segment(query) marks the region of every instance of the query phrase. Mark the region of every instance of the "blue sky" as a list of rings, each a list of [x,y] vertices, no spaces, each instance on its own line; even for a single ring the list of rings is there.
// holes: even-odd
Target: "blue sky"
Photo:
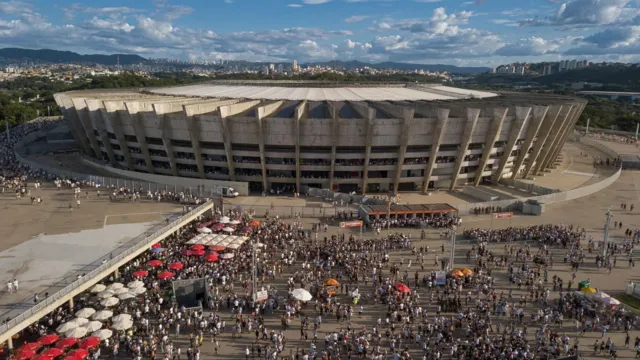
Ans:
[[[14,0],[0,2],[0,47],[50,48],[88,53],[135,53],[145,57],[209,60],[223,59],[263,61],[292,61],[360,60],[368,62],[395,61],[418,63],[442,63],[458,65],[489,66],[519,61],[534,62],[576,58],[597,61],[637,62],[640,54],[640,0],[325,0],[141,0],[137,1],[109,0],[78,1],[74,0]]]

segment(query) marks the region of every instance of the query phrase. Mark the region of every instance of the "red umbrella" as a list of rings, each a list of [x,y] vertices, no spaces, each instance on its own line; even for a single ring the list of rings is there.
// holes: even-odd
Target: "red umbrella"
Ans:
[[[163,265],[162,261],[158,260],[152,260],[147,263],[148,266],[153,267],[158,267]]]
[[[64,350],[57,348],[50,348],[45,351],[41,353],[41,355],[50,357],[51,358],[55,358],[64,354]]]
[[[20,347],[18,351],[21,352],[28,350],[34,351],[34,352],[40,348],[41,346],[42,348],[42,344],[38,342],[34,342],[30,343],[26,343],[22,346]]]
[[[174,262],[168,266],[169,269],[174,270],[180,270],[184,268],[184,265],[182,263],[178,262]]]
[[[15,359],[18,360],[26,360],[31,358],[35,356],[36,354],[36,352],[34,350],[30,349],[23,349],[23,350],[19,352]]]
[[[87,338],[80,343],[79,348],[82,349],[87,350],[99,346],[100,342],[101,342],[100,338],[95,336],[92,336]]]
[[[193,251],[186,255],[197,256],[204,256],[206,252],[203,250],[193,250]]]
[[[43,354],[40,354],[36,356],[31,358],[31,360],[52,360],[53,358],[49,356],[47,356]]]
[[[63,349],[70,347],[74,345],[78,342],[78,339],[73,337],[68,337],[70,338],[65,338],[61,340],[58,341],[55,346],[56,348]]]
[[[148,271],[144,270],[139,270],[134,272],[131,274],[135,277],[146,277],[148,275]]]
[[[205,259],[205,261],[210,262],[214,262],[218,261],[218,257],[217,254],[209,254]]]
[[[158,279],[165,280],[163,279],[168,279],[174,276],[175,275],[171,272],[166,271],[162,272],[157,275]]]
[[[214,251],[223,251],[227,248],[225,246],[217,245],[213,246],[211,246],[210,249]]]
[[[59,340],[59,336],[55,334],[49,334],[41,337],[37,340],[37,342],[43,345],[50,345],[54,343]]]
[[[82,360],[88,357],[89,354],[87,350],[81,348],[75,350],[68,353],[66,358],[64,359],[66,360],[70,359],[77,360]]]
[[[404,293],[408,293],[412,291],[411,290],[407,285],[400,283],[399,283],[395,285],[395,288],[399,291]]]
[[[196,244],[191,246],[191,250],[197,251],[204,250],[205,246],[200,244]]]
[[[156,243],[152,245],[151,248],[160,248],[163,246],[159,243]]]
[[[210,250],[209,255],[213,255],[217,256],[221,255],[216,251],[211,251]]]

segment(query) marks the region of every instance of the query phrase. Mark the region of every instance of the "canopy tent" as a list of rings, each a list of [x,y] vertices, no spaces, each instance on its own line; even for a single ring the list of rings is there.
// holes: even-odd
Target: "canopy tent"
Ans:
[[[191,245],[199,244],[211,247],[212,246],[223,246],[223,247],[235,250],[241,247],[249,238],[245,236],[237,236],[222,234],[199,234],[185,243]]]

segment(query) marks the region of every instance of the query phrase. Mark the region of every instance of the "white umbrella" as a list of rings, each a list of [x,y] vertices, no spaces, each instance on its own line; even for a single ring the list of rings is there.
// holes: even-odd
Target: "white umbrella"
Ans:
[[[132,318],[133,317],[129,314],[124,313],[114,316],[112,319],[113,323],[115,323],[129,320],[129,322]]]
[[[86,325],[89,321],[89,320],[85,318],[81,318],[79,317],[72,320],[78,327]]]
[[[121,300],[126,300],[131,299],[136,297],[136,295],[129,292],[128,292],[118,295],[118,298]]]
[[[219,219],[219,223],[226,224],[230,222],[230,218],[226,216],[224,216]]]
[[[118,298],[114,297],[110,297],[101,301],[100,304],[105,307],[111,307],[117,305],[120,301]]]
[[[144,282],[137,280],[130,282],[127,285],[127,287],[131,289],[136,288],[143,287],[145,286]]]
[[[106,290],[97,294],[97,297],[103,299],[111,297],[114,295],[114,292],[110,290]]]
[[[615,306],[620,305],[620,301],[617,300],[617,299],[610,297],[606,297],[608,298],[603,298],[602,302],[609,305],[613,305]]]
[[[90,291],[92,293],[99,293],[105,290],[106,288],[106,286],[102,284],[95,284]]]
[[[75,316],[79,318],[88,318],[92,316],[96,311],[95,309],[88,307],[80,310],[75,313]]]
[[[78,327],[78,324],[73,321],[69,321],[58,326],[56,330],[59,333],[66,333],[66,332],[76,328]]]
[[[102,329],[92,333],[91,336],[97,337],[100,338],[101,341],[103,341],[110,338],[111,337],[113,333],[111,330],[107,329]]]
[[[135,288],[132,288],[129,292],[135,295],[140,295],[146,292],[148,290],[144,287],[139,287]]]
[[[87,330],[87,332],[93,332],[98,330],[102,328],[103,324],[101,322],[97,321],[92,321],[90,322],[84,326]]]
[[[114,291],[114,295],[120,295],[128,293],[130,289],[125,287],[118,289]]]
[[[123,284],[119,282],[116,282],[111,284],[107,287],[107,291],[108,290],[114,291],[124,287],[124,284]]]
[[[240,221],[236,220],[233,220],[229,222],[229,224],[236,225],[240,224]]]
[[[296,299],[304,302],[312,300],[312,296],[307,290],[300,288],[292,290],[292,296]]]
[[[236,230],[230,227],[226,227],[221,230],[223,231],[228,232],[232,232]]]
[[[212,230],[208,228],[204,227],[199,229],[198,230],[199,233],[210,234],[212,233]]]
[[[97,320],[102,321],[108,319],[113,316],[113,312],[109,310],[101,310],[97,312],[92,316],[92,317],[93,320]]]
[[[234,254],[232,253],[225,253],[220,256],[223,259],[230,259],[234,258]]]
[[[133,323],[131,320],[123,320],[123,321],[112,324],[111,328],[121,331],[122,330],[127,330],[132,327]]]
[[[64,337],[69,337],[80,338],[84,337],[87,333],[87,329],[84,327],[78,327],[71,329],[63,334],[66,336]]]

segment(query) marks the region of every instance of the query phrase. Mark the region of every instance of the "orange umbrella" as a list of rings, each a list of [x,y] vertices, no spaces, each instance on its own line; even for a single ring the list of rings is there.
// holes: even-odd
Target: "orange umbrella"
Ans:
[[[473,271],[467,268],[465,268],[460,270],[463,274],[467,276],[471,276],[473,273]]]
[[[341,284],[335,279],[329,279],[325,281],[325,285],[328,286],[338,286]]]
[[[223,251],[227,248],[225,246],[217,245],[213,246],[212,247],[211,245],[210,250],[217,251]]]
[[[451,271],[450,274],[455,277],[462,277],[464,276],[463,272],[457,269],[455,269]]]
[[[249,222],[249,226],[255,227],[260,226],[261,222],[257,220],[252,220],[254,221]]]

